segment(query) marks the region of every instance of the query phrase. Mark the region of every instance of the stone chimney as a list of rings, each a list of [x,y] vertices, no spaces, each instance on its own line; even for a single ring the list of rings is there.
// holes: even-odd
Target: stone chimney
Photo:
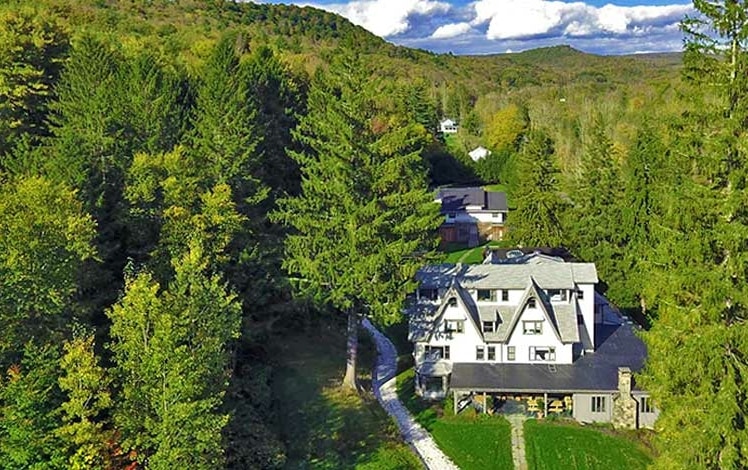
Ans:
[[[612,423],[615,429],[636,429],[638,421],[638,403],[631,394],[632,388],[632,373],[629,367],[618,367],[618,392],[613,399],[613,410]]]
[[[630,395],[632,387],[632,373],[629,367],[618,367],[618,390],[621,395]]]

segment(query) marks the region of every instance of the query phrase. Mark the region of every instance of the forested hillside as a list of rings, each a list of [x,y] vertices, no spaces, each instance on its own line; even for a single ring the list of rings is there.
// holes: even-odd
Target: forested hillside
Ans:
[[[609,297],[653,328],[645,336],[653,359],[641,378],[662,410],[660,451],[663,468],[739,468],[745,461],[744,401],[746,276],[745,73],[742,26],[716,31],[732,49],[693,34],[682,67],[679,55],[597,57],[562,46],[512,55],[453,57],[393,46],[335,15],[308,8],[208,0],[153,1],[9,0],[0,5],[0,370],[0,468],[281,468],[289,462],[318,461],[313,444],[291,442],[272,385],[290,374],[279,372],[277,351],[287,350],[286,337],[318,336],[326,327],[347,338],[346,385],[356,389],[357,322],[364,315],[379,324],[396,323],[418,266],[439,259],[435,230],[441,220],[430,189],[441,183],[504,184],[517,208],[508,219],[514,243],[525,245],[566,245],[579,257],[596,262]],[[334,436],[316,437],[339,444],[326,458],[340,466],[353,466],[368,437],[341,444]],[[441,117],[457,119],[461,131],[446,139],[436,131]],[[712,23],[746,14],[735,4],[724,12],[710,12]],[[481,144],[493,154],[475,164],[466,153]]]

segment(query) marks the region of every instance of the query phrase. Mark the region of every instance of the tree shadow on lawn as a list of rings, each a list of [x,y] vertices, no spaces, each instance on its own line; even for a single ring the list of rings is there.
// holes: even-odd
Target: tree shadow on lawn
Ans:
[[[319,330],[287,338],[274,354],[279,363],[273,383],[273,399],[277,412],[277,427],[281,440],[285,443],[288,461],[285,468],[379,468],[419,468],[420,463],[400,439],[397,427],[381,408],[371,392],[371,372],[375,359],[375,347],[366,333],[361,332],[358,369],[359,393],[343,389],[341,385],[345,366],[345,341],[344,326],[336,325],[329,328],[324,326]]]

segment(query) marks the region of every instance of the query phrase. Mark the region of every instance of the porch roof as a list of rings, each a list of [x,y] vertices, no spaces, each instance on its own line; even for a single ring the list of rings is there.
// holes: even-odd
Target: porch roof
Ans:
[[[598,325],[597,333],[600,340],[595,352],[586,354],[578,359],[572,364],[522,364],[454,363],[452,373],[451,388],[458,391],[525,392],[529,393],[548,392],[558,393],[618,391],[618,367],[629,367],[633,371],[638,371],[643,367],[646,356],[646,349],[642,341],[635,334],[632,325],[625,323],[621,325]],[[633,390],[640,390],[634,382]]]

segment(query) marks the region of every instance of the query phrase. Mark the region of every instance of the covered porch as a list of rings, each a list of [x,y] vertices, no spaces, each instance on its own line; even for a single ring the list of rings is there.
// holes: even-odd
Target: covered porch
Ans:
[[[415,370],[415,390],[417,395],[429,400],[439,400],[446,397],[450,383],[450,376],[452,372],[452,366],[451,362],[444,360],[437,360],[435,361],[427,361],[417,366]]]

